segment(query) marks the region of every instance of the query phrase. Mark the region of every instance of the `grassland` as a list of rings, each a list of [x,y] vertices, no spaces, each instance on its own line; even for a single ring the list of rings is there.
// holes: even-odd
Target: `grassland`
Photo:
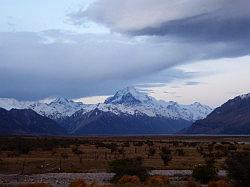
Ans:
[[[0,174],[28,174],[51,173],[69,173],[92,172],[104,172],[108,171],[108,163],[111,161],[124,158],[130,158],[139,157],[143,158],[144,165],[156,170],[176,169],[174,170],[184,169],[191,170],[194,165],[204,163],[207,158],[213,157],[216,161],[216,165],[219,169],[223,169],[223,164],[226,156],[232,152],[243,151],[250,151],[250,137],[220,137],[210,136],[212,137],[190,136],[186,137],[180,136],[142,136],[138,137],[133,136],[129,137],[0,137]],[[163,146],[170,150],[172,158],[165,166],[160,155]]]

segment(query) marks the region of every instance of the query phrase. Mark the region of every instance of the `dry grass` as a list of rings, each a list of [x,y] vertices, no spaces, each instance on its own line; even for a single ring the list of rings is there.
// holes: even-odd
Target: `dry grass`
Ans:
[[[84,180],[78,179],[80,180],[76,180],[70,183],[69,187],[87,187],[88,185]]]
[[[146,182],[145,184],[149,186],[163,186],[169,184],[170,184],[170,182],[169,177],[165,176],[151,176],[153,177],[149,177],[149,178]]]
[[[118,184],[123,185],[121,184],[132,185],[140,185],[141,184],[140,179],[136,176],[125,176],[121,177],[118,181]]]
[[[30,174],[56,172],[68,172],[72,173],[77,172],[95,172],[106,171],[108,166],[108,162],[118,159],[135,157],[138,156],[143,157],[145,166],[157,169],[192,169],[194,165],[204,163],[205,160],[201,154],[197,151],[197,147],[202,147],[204,152],[208,152],[208,145],[215,141],[215,144],[223,147],[227,147],[227,144],[220,144],[223,142],[231,142],[232,145],[235,142],[250,142],[250,137],[177,137],[156,137],[101,137],[77,138],[79,143],[74,144],[74,138],[50,138],[52,146],[54,141],[70,141],[73,143],[66,146],[55,147],[50,150],[43,150],[38,147],[27,154],[16,154],[15,151],[3,150],[0,153],[0,173],[19,173]],[[173,154],[173,159],[169,162],[168,166],[164,166],[163,162],[159,154],[162,147],[169,147]],[[98,147],[99,143],[110,144],[112,143],[117,144],[117,150],[113,151],[106,147]],[[250,144],[236,144],[238,150],[250,150]],[[216,165],[221,168],[226,157],[221,158],[216,160]],[[149,157],[148,154],[150,148],[154,148],[156,151],[154,155]],[[175,153],[177,149],[182,149],[184,153],[183,157]],[[37,140],[33,137],[26,137],[28,138],[34,140],[34,145]],[[11,138],[6,138],[6,142],[12,142]],[[77,148],[78,153],[79,152],[83,154],[77,154],[73,150]],[[148,140],[152,142],[152,145],[147,144]],[[3,141],[4,137],[1,137],[0,140]]]
[[[183,186],[186,187],[199,187],[201,186],[197,183],[193,181],[189,181]]]
[[[227,183],[223,180],[218,180],[220,181],[213,181],[208,184],[208,187],[229,187],[229,184]]]

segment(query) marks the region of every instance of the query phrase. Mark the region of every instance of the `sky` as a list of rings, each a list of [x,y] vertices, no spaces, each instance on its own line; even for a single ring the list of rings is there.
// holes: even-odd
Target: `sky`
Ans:
[[[210,106],[215,107],[236,96],[250,92],[250,10],[250,0],[128,0],[30,0],[0,0],[0,97],[14,98],[20,100],[36,100],[54,96],[61,96],[82,101],[86,103],[94,103],[103,101],[106,97],[115,93],[115,91],[127,86],[134,86],[159,99],[176,101],[185,104],[197,101]]]

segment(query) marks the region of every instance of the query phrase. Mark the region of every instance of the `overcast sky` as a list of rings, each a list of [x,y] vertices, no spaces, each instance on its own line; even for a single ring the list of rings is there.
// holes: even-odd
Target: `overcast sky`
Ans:
[[[0,6],[0,97],[7,97],[22,100],[34,100],[54,96],[63,96],[71,99],[84,98],[83,101],[90,102],[98,102],[102,100],[108,95],[112,95],[117,90],[127,86],[136,86],[159,99],[172,100],[182,103],[191,103],[197,101],[214,107],[237,95],[250,92],[250,0],[110,0],[23,0],[2,0]]]

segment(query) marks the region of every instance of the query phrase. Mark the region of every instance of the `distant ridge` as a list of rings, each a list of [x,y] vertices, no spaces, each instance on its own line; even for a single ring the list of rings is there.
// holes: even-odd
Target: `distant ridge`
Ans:
[[[186,134],[229,134],[235,135],[239,134],[243,134],[245,135],[250,134],[250,94],[246,94],[244,95],[238,96],[228,101],[224,104],[216,109],[204,119],[196,121],[192,126],[188,128],[181,131],[179,133]]]

